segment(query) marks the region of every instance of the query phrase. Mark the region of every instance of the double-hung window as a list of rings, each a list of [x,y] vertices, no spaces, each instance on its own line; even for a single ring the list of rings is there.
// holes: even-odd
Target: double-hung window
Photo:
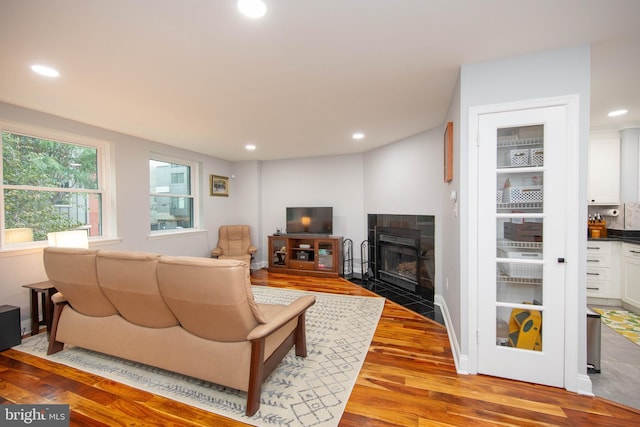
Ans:
[[[108,144],[95,141],[65,141],[61,138],[48,136],[45,131],[37,136],[28,132],[10,130],[1,128],[1,151],[0,220],[0,244],[3,249],[8,249],[33,246],[33,242],[47,241],[47,233],[80,229],[87,231],[89,237],[104,236],[105,213],[103,209],[107,195],[105,168]]]
[[[154,234],[169,230],[176,232],[197,229],[197,220],[196,216],[197,208],[196,186],[198,170],[196,163],[180,160],[167,158],[153,154],[149,162],[150,182],[150,231]]]

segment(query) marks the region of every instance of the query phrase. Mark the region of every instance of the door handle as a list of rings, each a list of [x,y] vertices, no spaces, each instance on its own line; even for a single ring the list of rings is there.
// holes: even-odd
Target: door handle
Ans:
[[[565,263],[565,258],[561,257],[557,259],[558,263]]]

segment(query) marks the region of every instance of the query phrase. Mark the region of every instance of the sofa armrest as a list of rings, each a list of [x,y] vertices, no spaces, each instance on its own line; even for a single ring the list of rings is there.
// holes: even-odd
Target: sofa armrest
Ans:
[[[252,254],[256,253],[257,249],[257,247],[253,245],[250,245],[248,249],[248,253]]]
[[[298,298],[269,320],[268,323],[259,325],[250,332],[247,337],[247,340],[252,341],[261,339],[271,334],[290,321],[304,312],[315,303],[316,297],[312,295],[309,295]]]
[[[215,247],[211,252],[211,257],[217,258],[218,257],[221,255],[222,255],[222,249],[218,247]]]
[[[51,296],[51,299],[54,305],[55,304],[65,303],[68,301],[67,300],[61,292],[56,292],[55,294]]]
[[[54,311],[50,333],[48,349],[47,350],[47,355],[51,355],[60,351],[64,348],[64,343],[60,342],[56,340],[57,334],[58,325],[63,308],[68,304],[67,300],[61,292],[56,292],[51,298],[54,305]]]

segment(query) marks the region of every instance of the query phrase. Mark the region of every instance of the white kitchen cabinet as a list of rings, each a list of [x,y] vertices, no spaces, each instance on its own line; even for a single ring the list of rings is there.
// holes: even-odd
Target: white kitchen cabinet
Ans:
[[[620,304],[621,295],[620,276],[620,242],[606,241],[600,241],[595,239],[587,242],[587,295],[589,304],[606,305],[611,305],[615,306]]]
[[[622,273],[623,292],[622,299],[624,303],[632,305],[635,310],[640,310],[640,244],[623,243],[622,251],[623,253],[623,275]]]
[[[589,171],[588,202],[592,205],[616,205],[620,203],[620,141],[617,137],[608,139],[592,139],[589,144]]]

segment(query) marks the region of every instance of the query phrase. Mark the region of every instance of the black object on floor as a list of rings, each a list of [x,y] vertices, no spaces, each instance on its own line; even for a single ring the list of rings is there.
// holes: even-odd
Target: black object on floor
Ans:
[[[20,315],[20,311],[19,307],[7,305],[0,305],[0,351],[3,351],[7,349],[20,344],[21,342]]]
[[[399,304],[406,308],[431,319],[443,325],[445,324],[440,308],[432,302],[418,295],[413,292],[391,284],[372,279],[366,281],[362,281],[357,279],[350,280],[356,284],[379,295]]]

